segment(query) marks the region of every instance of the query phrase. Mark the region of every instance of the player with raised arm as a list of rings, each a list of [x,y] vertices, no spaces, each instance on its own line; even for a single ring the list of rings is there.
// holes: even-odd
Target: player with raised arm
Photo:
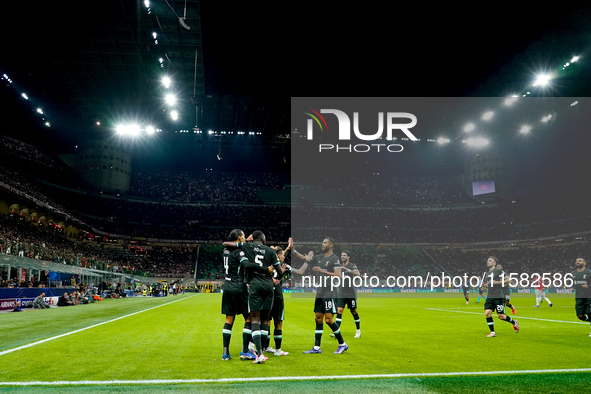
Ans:
[[[275,251],[285,273],[279,278],[276,271],[273,278],[274,284],[274,297],[273,306],[271,311],[269,320],[273,320],[274,329],[273,334],[275,345],[275,349],[271,348],[267,342],[267,347],[264,351],[269,353],[273,353],[276,356],[285,356],[290,354],[281,349],[282,343],[282,325],[285,314],[285,308],[282,285],[283,285],[283,280],[290,272],[289,268],[284,262],[286,254],[292,247],[291,237],[287,247],[284,251],[281,247],[277,246],[272,247]]]
[[[248,298],[247,287],[243,280],[243,271],[241,261],[246,258],[244,252],[239,249],[231,249],[225,248],[223,252],[223,260],[225,275],[225,279],[222,289],[222,306],[221,311],[226,317],[223,329],[223,353],[222,360],[226,361],[231,359],[229,348],[232,332],[232,328],[237,314],[243,315],[245,319],[245,323],[243,331],[243,348],[240,354],[241,359],[254,359],[255,357],[252,353],[248,351],[248,343],[250,336],[244,336],[245,331],[250,332],[250,320],[248,312]],[[239,229],[235,229],[231,231],[228,239],[238,243],[245,241],[245,236],[243,231]]]
[[[293,249],[293,255],[307,262],[299,269],[291,271],[301,275],[306,271],[308,264],[314,265],[313,271],[320,274],[320,285],[317,290],[314,307],[316,328],[315,331],[315,343],[313,348],[302,353],[309,354],[321,354],[321,342],[323,331],[323,319],[330,328],[338,341],[339,345],[334,354],[341,354],[349,348],[343,338],[339,327],[334,320],[334,315],[336,311],[335,298],[335,291],[332,289],[330,277],[334,276],[341,277],[341,269],[339,258],[333,253],[333,249],[335,241],[332,238],[328,237],[322,241],[322,255],[316,257],[310,252],[305,256]]]
[[[591,322],[591,270],[586,268],[586,261],[583,257],[578,257],[575,262],[575,270],[571,272],[573,279],[573,290],[575,293],[575,297],[576,301],[575,306],[576,313],[579,320],[587,322]]]
[[[488,280],[488,291],[484,308],[485,308],[485,316],[491,333],[486,336],[489,337],[496,337],[492,315],[493,310],[496,310],[498,318],[513,325],[515,333],[519,333],[519,325],[518,321],[513,319],[505,314],[505,299],[503,291],[503,286],[509,286],[509,277],[503,274],[501,270],[495,267],[500,263],[496,257],[490,256],[487,260],[488,273],[485,275]]]
[[[247,260],[243,259],[242,264],[247,269],[248,275],[249,292],[248,297],[248,305],[252,329],[252,338],[257,350],[257,357],[253,362],[257,364],[263,363],[268,359],[264,357],[261,336],[266,336],[268,332],[268,319],[269,313],[272,308],[273,298],[273,283],[272,276],[274,269],[278,271],[278,275],[282,275],[283,271],[281,267],[275,251],[266,245],[266,237],[262,231],[256,230],[247,240],[253,242],[224,242],[223,245],[228,248],[238,248],[243,251]],[[268,271],[263,274],[261,267]]]
[[[341,285],[337,290],[337,315],[335,321],[339,327],[341,326],[342,316],[346,305],[353,317],[356,327],[356,333],[354,338],[358,338],[361,336],[360,325],[360,318],[357,312],[357,303],[356,290],[353,284],[353,276],[361,276],[357,266],[353,263],[350,260],[351,253],[347,250],[343,250],[341,253],[341,266],[342,278]],[[334,333],[329,336],[333,337]]]

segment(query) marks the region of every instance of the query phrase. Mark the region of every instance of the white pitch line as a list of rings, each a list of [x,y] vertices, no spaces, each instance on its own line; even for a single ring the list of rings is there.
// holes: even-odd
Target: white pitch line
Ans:
[[[589,324],[588,322],[566,321],[547,319],[529,317],[519,316],[518,315],[517,319],[525,319],[542,321],[553,322],[565,323],[574,324]],[[482,315],[485,313],[483,312],[474,312],[460,311],[448,309],[430,308],[425,308],[425,309],[438,311],[451,312],[457,313],[474,314]]]
[[[173,301],[150,308],[136,312],[123,316],[110,320],[69,332],[52,337],[17,347],[0,352],[0,356],[24,349],[47,342],[56,339],[71,335],[80,332],[103,325],[109,323],[128,317],[151,310],[164,306],[169,305],[176,302],[196,296],[192,294],[192,296],[175,300]]]
[[[409,378],[432,377],[475,376],[520,374],[568,373],[577,372],[591,372],[591,368],[582,368],[578,369],[552,369],[538,370],[484,371],[462,372],[415,373],[381,374],[347,375],[309,376],[290,376],[239,378],[201,379],[165,379],[143,380],[109,380],[93,381],[89,380],[81,381],[40,381],[18,382],[0,382],[0,386],[54,386],[69,385],[73,386],[90,385],[146,385],[169,384],[198,383],[236,383],[270,381],[289,381],[358,379],[377,378]]]

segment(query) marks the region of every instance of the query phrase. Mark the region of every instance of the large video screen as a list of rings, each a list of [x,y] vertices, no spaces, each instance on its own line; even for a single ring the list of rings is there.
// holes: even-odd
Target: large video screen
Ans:
[[[495,193],[495,182],[492,180],[484,180],[480,181],[472,182],[472,186],[473,194],[474,196],[479,195],[491,193]]]

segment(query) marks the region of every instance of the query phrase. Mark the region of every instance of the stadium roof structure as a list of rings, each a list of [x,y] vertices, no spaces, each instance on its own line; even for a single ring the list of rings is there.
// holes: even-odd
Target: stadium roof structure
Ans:
[[[212,25],[221,18],[215,8],[207,15],[208,10],[202,11],[200,0],[93,0],[81,2],[32,3],[25,20],[16,18],[26,7],[17,7],[21,12],[13,14],[10,6],[4,15],[12,15],[12,20],[3,22],[7,34],[0,69],[20,97],[30,103],[41,124],[65,134],[66,141],[71,142],[84,135],[107,129],[112,132],[118,124],[133,123],[156,131],[169,132],[204,130],[252,131],[272,136],[281,130],[282,115],[278,103],[260,91],[242,86],[225,86],[215,63],[218,59],[211,59],[212,66],[206,71],[205,61],[213,41],[220,42],[219,37],[212,37],[222,27],[210,28],[210,42],[202,33],[202,20],[208,17]],[[235,67],[248,74],[250,59],[241,59]],[[237,37],[226,45],[229,52],[234,51],[241,40]]]
[[[522,4],[470,13],[461,6],[441,5],[442,9],[420,10],[421,23],[381,23],[375,9],[358,7],[352,18],[348,10],[330,9],[331,18],[324,18],[327,11],[315,4],[314,13],[289,9],[289,15],[266,14],[250,3],[189,0],[91,0],[82,2],[40,2],[31,5],[29,10],[17,3],[3,5],[3,57],[0,62],[3,84],[9,79],[18,100],[27,100],[38,122],[64,134],[69,146],[80,137],[107,130],[113,132],[120,123],[133,123],[150,132],[193,134],[196,127],[206,136],[211,129],[220,145],[229,133],[261,133],[276,146],[284,147],[289,143],[291,128],[287,111],[288,97],[305,95],[427,97],[504,97],[513,95],[578,97],[587,96],[591,88],[590,24],[591,6],[571,3],[552,9]],[[556,71],[562,76],[550,80],[552,89],[532,88],[532,80],[538,73]],[[438,139],[443,124],[422,139]],[[353,19],[356,27],[338,22],[343,15]],[[417,39],[408,34],[417,29],[429,29]],[[451,125],[457,113],[442,114]],[[287,17],[297,20],[296,24],[288,23]],[[579,55],[580,62],[570,62]]]
[[[49,261],[39,260],[35,260],[30,258],[20,257],[9,255],[0,255],[0,266],[31,269],[43,271],[45,270],[68,274],[82,274],[86,276],[99,277],[101,276],[102,271],[92,269],[73,266]]]

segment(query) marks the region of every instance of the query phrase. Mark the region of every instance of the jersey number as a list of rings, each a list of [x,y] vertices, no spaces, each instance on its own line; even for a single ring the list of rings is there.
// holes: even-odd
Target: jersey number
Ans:
[[[255,263],[261,266],[261,267],[263,266],[263,262],[261,260],[265,257],[262,255],[256,255],[255,258]]]
[[[229,257],[227,256],[223,256],[223,262],[226,274],[227,275],[228,275],[229,267]]]

